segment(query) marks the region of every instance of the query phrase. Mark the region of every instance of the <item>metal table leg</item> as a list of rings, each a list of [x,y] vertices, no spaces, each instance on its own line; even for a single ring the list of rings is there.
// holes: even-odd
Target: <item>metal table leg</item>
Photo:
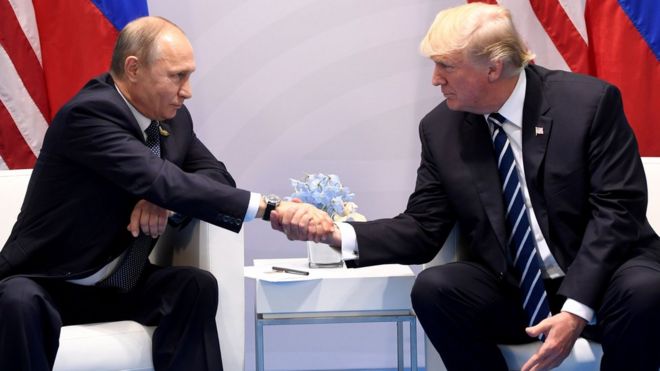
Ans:
[[[417,371],[417,345],[416,324],[416,320],[413,316],[410,321],[410,347],[411,367],[411,371]]]
[[[397,355],[398,371],[403,371],[404,369],[403,345],[403,321],[398,321],[396,322],[397,328]]]
[[[264,371],[264,350],[263,327],[263,320],[257,317],[255,323],[255,347],[256,371]]]

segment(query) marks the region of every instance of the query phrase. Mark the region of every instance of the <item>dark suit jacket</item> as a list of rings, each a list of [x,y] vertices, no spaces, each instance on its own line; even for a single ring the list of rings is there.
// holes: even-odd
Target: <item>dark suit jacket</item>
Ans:
[[[591,77],[531,66],[525,69],[527,81],[522,130],[524,170],[532,205],[550,250],[566,274],[558,293],[594,308],[598,307],[609,279],[618,266],[634,255],[646,254],[656,260],[660,242],[646,219],[647,195],[646,180],[633,133],[624,115],[619,91],[611,85]],[[422,156],[417,175],[416,189],[409,199],[406,211],[395,218],[353,224],[357,234],[359,260],[351,262],[352,267],[393,262],[417,264],[429,261],[436,255],[453,226],[457,223],[465,243],[465,259],[479,263],[503,279],[515,282],[510,272],[510,259],[505,248],[506,231],[501,186],[489,131],[484,116],[449,110],[444,101],[430,112],[420,123]],[[535,135],[536,127],[543,127],[543,135]]]
[[[233,231],[239,231],[249,203],[249,192],[235,188],[235,182],[225,168],[194,135],[190,114],[183,106],[173,119],[163,122],[161,126],[171,134],[160,138],[162,158],[154,157],[144,143],[144,137],[128,106],[116,90],[111,77],[106,74],[91,81],[70,101],[58,113],[47,131],[42,149],[32,174],[20,215],[5,246],[0,253],[0,279],[15,274],[32,274],[70,278],[81,277],[93,272],[119,255],[131,242],[131,235],[126,229],[132,209],[138,200],[145,199],[170,210],[209,222]]]

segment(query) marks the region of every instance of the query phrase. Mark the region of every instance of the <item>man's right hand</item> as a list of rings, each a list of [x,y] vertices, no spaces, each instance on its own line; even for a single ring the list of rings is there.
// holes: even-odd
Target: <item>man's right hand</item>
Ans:
[[[303,203],[298,201],[282,201],[278,207],[270,213],[270,217],[271,225],[273,229],[283,232],[291,240],[323,242],[331,238],[335,230],[333,221],[327,213],[310,204]]]

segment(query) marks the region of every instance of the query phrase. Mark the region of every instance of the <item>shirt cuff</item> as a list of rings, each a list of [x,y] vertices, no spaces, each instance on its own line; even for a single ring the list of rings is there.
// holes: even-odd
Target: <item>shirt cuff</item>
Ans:
[[[573,299],[568,298],[565,302],[562,308],[561,312],[568,312],[580,317],[587,321],[589,325],[595,324],[595,319],[594,310],[591,308]]]
[[[251,192],[250,197],[249,204],[244,218],[244,222],[248,222],[255,219],[256,217],[261,200],[262,196],[260,193]]]
[[[349,260],[355,260],[359,258],[359,254],[358,250],[356,233],[352,225],[343,222],[335,223],[335,225],[340,230],[341,236],[341,240],[342,258],[344,261]]]

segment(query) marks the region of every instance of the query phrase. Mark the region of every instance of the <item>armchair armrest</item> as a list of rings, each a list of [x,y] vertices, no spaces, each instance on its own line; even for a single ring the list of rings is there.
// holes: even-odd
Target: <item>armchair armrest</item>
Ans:
[[[168,228],[149,258],[156,264],[163,265],[171,264],[179,266],[195,266],[210,272],[218,279],[219,293],[219,305],[216,317],[224,369],[229,370],[244,370],[245,321],[244,286],[243,268],[244,264],[244,243],[243,232],[235,233],[205,222],[194,220],[182,228]]]

